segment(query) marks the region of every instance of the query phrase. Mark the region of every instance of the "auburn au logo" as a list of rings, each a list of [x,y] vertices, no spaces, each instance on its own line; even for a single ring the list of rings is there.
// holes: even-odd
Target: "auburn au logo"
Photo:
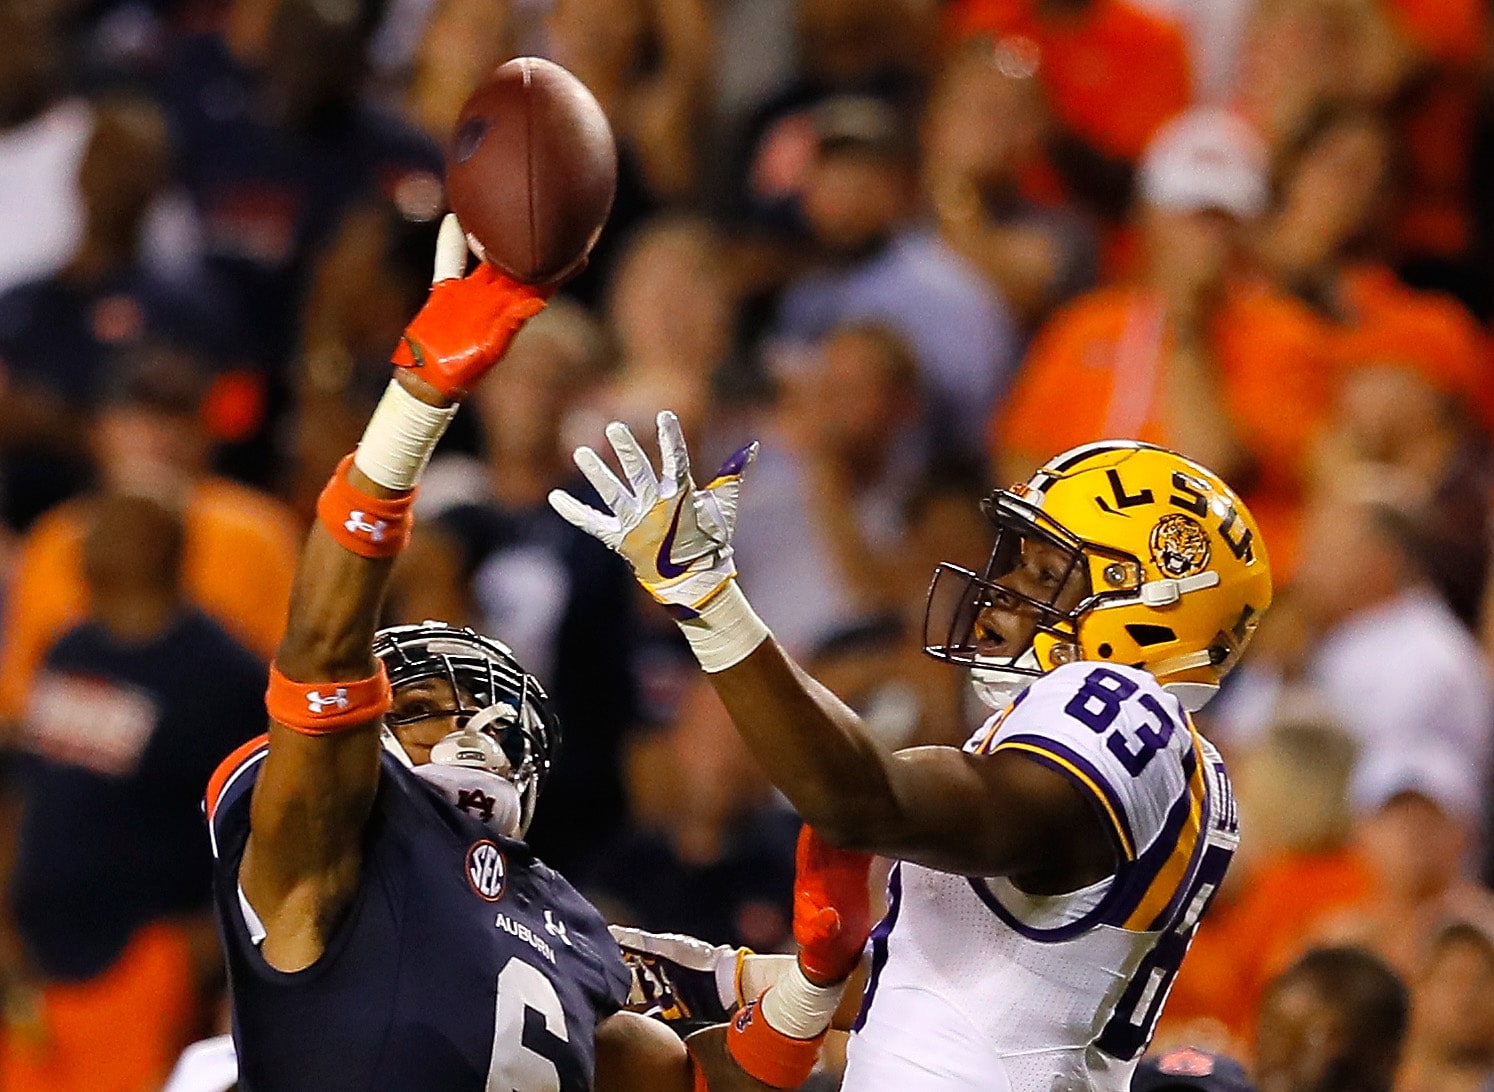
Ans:
[[[502,898],[506,885],[506,862],[501,850],[493,841],[481,840],[470,847],[466,857],[465,871],[470,885],[479,896],[490,902],[496,902]]]

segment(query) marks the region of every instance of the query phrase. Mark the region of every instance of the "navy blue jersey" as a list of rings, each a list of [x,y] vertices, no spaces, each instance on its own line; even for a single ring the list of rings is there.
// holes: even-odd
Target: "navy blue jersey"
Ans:
[[[522,842],[497,836],[438,797],[390,755],[383,755],[381,780],[366,834],[363,870],[356,896],[318,963],[303,971],[285,974],[266,965],[253,941],[238,899],[237,869],[249,832],[249,793],[268,747],[260,743],[215,777],[207,802],[216,866],[215,894],[228,959],[241,1087],[246,1092],[432,1090],[442,1092],[581,1092],[592,1087],[595,1025],[623,1005],[629,977],[602,917],[561,876],[538,860]]]
[[[17,780],[24,806],[9,897],[28,955],[50,979],[81,981],[101,974],[116,961],[138,929],[153,921],[208,911],[211,868],[199,807],[202,782],[226,753],[263,729],[265,667],[215,622],[196,610],[185,610],[169,628],[147,642],[120,641],[99,624],[85,621],[67,632],[51,647],[33,687],[21,734]]]

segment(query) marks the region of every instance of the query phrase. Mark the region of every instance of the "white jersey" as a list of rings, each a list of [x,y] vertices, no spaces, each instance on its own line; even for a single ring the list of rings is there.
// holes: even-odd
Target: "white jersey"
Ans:
[[[1136,1060],[1144,1050],[1196,928],[1238,845],[1238,822],[1228,780],[1217,752],[1199,736],[1180,704],[1143,670],[1084,662],[1063,666],[1036,680],[1009,708],[985,723],[964,748],[975,755],[1015,749],[1070,779],[1096,808],[1122,862],[1113,876],[1067,896],[1029,896],[1004,878],[976,879],[900,862],[891,875],[889,912],[872,936],[872,972],[850,1049],[845,1091],[1120,1092],[1128,1088]]]
[[[227,1092],[237,1084],[238,1070],[236,1051],[231,1035],[226,1034],[191,1044],[182,1054],[162,1092]]]

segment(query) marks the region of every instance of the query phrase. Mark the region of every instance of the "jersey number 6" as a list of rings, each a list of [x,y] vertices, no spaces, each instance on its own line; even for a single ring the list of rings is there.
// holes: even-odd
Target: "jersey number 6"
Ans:
[[[498,975],[493,1048],[486,1087],[489,1092],[561,1092],[560,1076],[554,1061],[525,1043],[526,1012],[533,1011],[543,1019],[544,1031],[563,1042],[569,1039],[562,1003],[551,981],[540,970],[518,958],[511,958]]]

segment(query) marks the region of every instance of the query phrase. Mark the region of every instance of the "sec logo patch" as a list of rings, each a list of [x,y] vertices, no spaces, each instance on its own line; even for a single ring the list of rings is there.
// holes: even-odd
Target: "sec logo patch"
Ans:
[[[502,898],[506,885],[506,862],[500,848],[493,841],[483,840],[472,845],[467,854],[465,870],[469,884],[478,895],[487,901],[496,902]]]

